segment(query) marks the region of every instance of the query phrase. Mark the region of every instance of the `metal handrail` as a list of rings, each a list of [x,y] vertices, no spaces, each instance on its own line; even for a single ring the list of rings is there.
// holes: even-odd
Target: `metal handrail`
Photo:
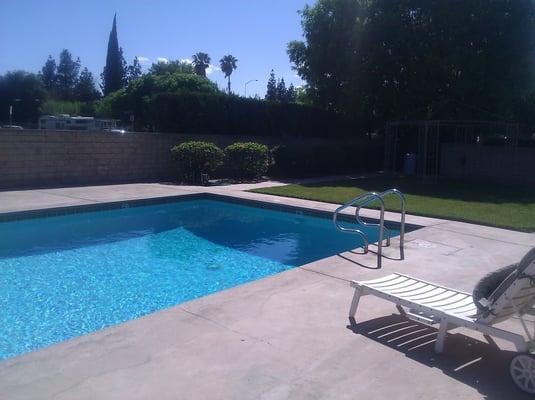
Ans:
[[[380,193],[380,196],[383,198],[389,195],[396,195],[400,200],[401,209],[400,224],[399,246],[400,252],[400,259],[403,260],[404,258],[404,245],[405,225],[406,203],[406,199],[403,193],[398,190],[394,188]]]
[[[394,188],[382,192],[378,194],[381,198],[383,198],[389,195],[395,195],[399,197],[401,205],[400,232],[400,259],[403,260],[404,258],[404,243],[405,225],[406,203],[406,199],[402,192]],[[379,224],[368,223],[362,220],[359,213],[361,208],[373,202],[372,200],[360,204],[357,208],[355,212],[355,216],[358,223],[367,226],[379,226]],[[391,235],[389,229],[385,227],[384,229],[387,233],[387,242],[386,246],[390,246],[390,239]]]
[[[376,199],[377,198],[368,196],[368,199],[357,206],[355,212],[355,217],[358,224],[366,226],[375,226],[380,227],[380,223],[378,224],[364,221],[360,216],[360,209],[376,201]],[[391,236],[390,230],[386,227],[383,226],[383,230],[385,231],[386,235],[386,247],[390,246],[390,242]],[[382,198],[382,193],[377,194]]]
[[[336,209],[333,215],[333,222],[335,226],[339,231],[347,233],[352,233],[360,235],[364,242],[364,253],[368,253],[369,242],[367,234],[358,229],[342,227],[338,222],[338,214],[345,209],[356,205],[363,200],[368,204],[370,199],[377,200],[380,204],[380,214],[379,235],[377,255],[377,267],[381,269],[382,259],[382,248],[384,237],[384,209],[385,207],[383,198],[378,194],[374,192],[370,192],[361,195],[344,204]]]

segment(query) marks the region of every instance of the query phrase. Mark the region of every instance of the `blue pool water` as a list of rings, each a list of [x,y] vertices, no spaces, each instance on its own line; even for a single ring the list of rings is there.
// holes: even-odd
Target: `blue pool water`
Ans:
[[[0,223],[0,359],[7,358],[128,320],[196,298],[270,275],[360,246],[358,237],[336,231],[331,220],[210,200],[189,200],[171,203],[31,219]],[[370,237],[375,241],[377,232],[370,232]]]

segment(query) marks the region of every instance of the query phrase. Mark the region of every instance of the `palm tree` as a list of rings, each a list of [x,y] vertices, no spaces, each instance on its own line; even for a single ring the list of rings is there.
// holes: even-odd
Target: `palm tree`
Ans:
[[[237,67],[237,61],[238,61],[234,56],[230,55],[225,55],[220,61],[220,65],[221,69],[228,81],[228,94],[232,93],[231,92],[231,84],[230,77],[232,73]]]
[[[205,77],[206,77],[206,70],[210,65],[211,59],[210,57],[207,53],[199,52],[192,56],[193,60],[192,61],[194,68],[195,75],[196,74]]]

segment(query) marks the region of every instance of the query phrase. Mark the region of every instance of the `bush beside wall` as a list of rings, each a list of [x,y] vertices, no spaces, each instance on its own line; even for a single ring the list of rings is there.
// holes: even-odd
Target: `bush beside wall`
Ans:
[[[269,150],[267,146],[262,144],[251,142],[246,142],[244,143],[235,143],[228,146],[225,149],[226,162],[228,170],[232,173],[234,178],[243,179],[256,179],[261,177],[267,172],[269,165]]]
[[[178,172],[187,183],[198,184],[202,183],[201,174],[210,174],[223,164],[224,154],[222,150],[214,143],[201,141],[189,141],[178,145],[172,148],[171,151],[178,165]]]

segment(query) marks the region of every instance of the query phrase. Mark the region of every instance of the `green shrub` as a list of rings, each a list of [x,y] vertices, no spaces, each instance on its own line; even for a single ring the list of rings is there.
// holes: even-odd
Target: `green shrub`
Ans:
[[[201,174],[211,174],[223,163],[224,157],[224,153],[218,146],[213,143],[200,141],[190,141],[179,144],[170,150],[178,164],[180,173],[185,182],[197,184],[201,183]]]
[[[259,178],[266,173],[269,165],[269,148],[265,145],[253,142],[248,142],[242,143],[238,142],[230,145],[225,148],[226,161],[230,172],[233,173],[234,177],[241,179]]]
[[[273,164],[270,173],[277,176],[284,177],[323,175],[360,171],[371,171],[381,167],[383,160],[382,143],[369,141],[355,142],[336,142],[300,143],[285,144],[275,147],[272,151]]]

